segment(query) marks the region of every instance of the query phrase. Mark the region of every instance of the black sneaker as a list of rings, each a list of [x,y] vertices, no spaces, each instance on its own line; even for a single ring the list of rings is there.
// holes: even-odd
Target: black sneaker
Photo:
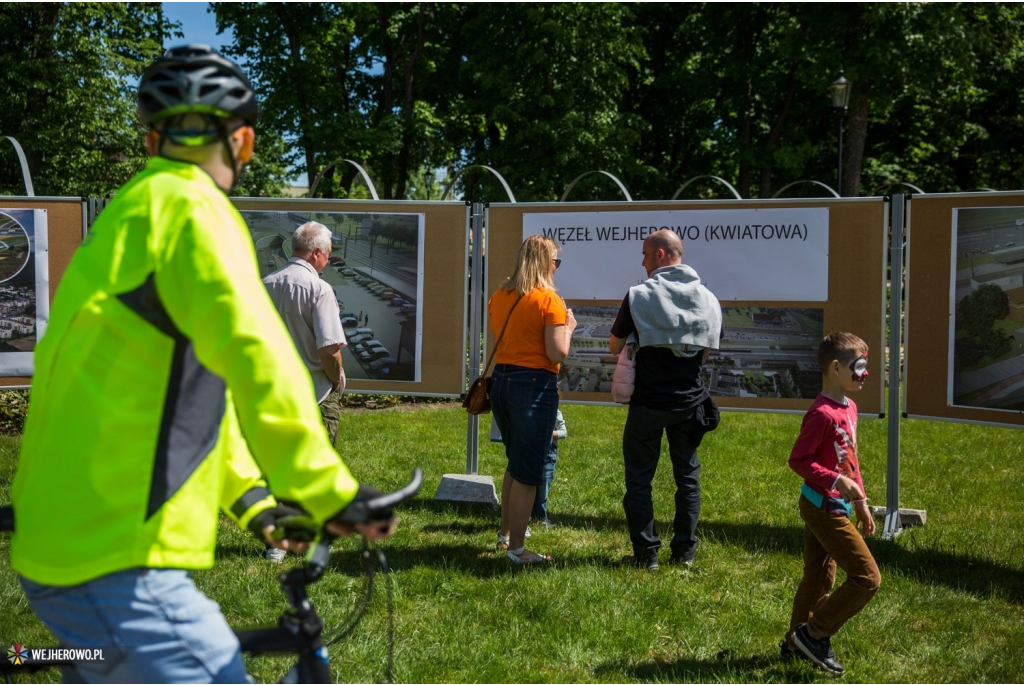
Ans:
[[[800,625],[794,633],[794,641],[798,649],[820,668],[834,675],[842,675],[845,671],[844,667],[838,662],[830,644],[830,638],[826,637],[819,640],[814,639],[808,634],[806,623]]]
[[[790,645],[791,644],[785,639],[779,643],[780,655],[780,659],[784,662],[791,662],[800,659],[800,660],[807,659],[805,655],[797,649]]]
[[[621,564],[625,566],[630,566],[638,568],[643,568],[654,573],[660,569],[658,558],[657,556],[639,557],[632,555],[626,555],[621,559]]]
[[[692,569],[694,565],[694,561],[691,559],[687,559],[681,556],[673,555],[669,558],[669,564],[672,565],[683,567],[684,570],[688,570]]]

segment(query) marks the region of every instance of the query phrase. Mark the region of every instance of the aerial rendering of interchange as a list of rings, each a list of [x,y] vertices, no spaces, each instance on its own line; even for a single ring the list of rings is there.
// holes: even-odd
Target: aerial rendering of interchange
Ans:
[[[1016,411],[1024,409],[1024,207],[958,208],[954,232],[953,277],[952,296],[954,329],[951,333],[951,348],[968,335],[961,324],[956,305],[983,286],[997,286],[1005,293],[1008,306],[1006,315],[992,323],[993,332],[1012,339],[1005,352],[996,357],[984,356],[978,361],[965,363],[956,355],[951,356],[952,365],[950,394],[953,404]]]
[[[704,380],[713,396],[814,399],[821,390],[821,379],[816,360],[816,350],[823,334],[823,310],[801,308],[723,307],[723,329],[720,349],[711,353],[704,367]],[[570,354],[562,365],[558,384],[563,391],[604,393],[611,391],[611,382],[617,358],[608,351],[611,329],[619,307],[572,306],[578,324],[573,336]]]
[[[34,270],[24,268],[29,264],[31,256],[31,241],[25,228],[13,217],[0,213],[0,352],[22,352],[34,350],[36,340],[36,294]]]
[[[298,226],[310,220],[322,223],[332,231],[332,255],[321,276],[335,292],[348,345],[342,352],[343,367],[348,379],[415,380],[418,292],[418,244],[420,217],[414,214],[373,214],[342,212],[298,212],[243,210],[242,215],[255,242],[261,278],[283,266],[291,256],[291,235]]]

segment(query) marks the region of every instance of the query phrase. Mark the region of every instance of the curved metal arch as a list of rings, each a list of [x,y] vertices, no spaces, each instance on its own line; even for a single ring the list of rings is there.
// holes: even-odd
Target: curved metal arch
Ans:
[[[28,197],[34,197],[35,195],[27,160],[22,147],[18,141],[14,137],[8,136],[2,136],[11,142],[18,156],[23,176],[23,179]]]
[[[870,194],[875,195],[877,191],[893,187],[904,186],[909,188],[915,191],[919,194],[928,194],[927,192],[915,185],[908,182],[898,182],[887,186],[878,186],[873,189]]]
[[[326,172],[333,167],[336,167],[339,162],[345,162],[351,164],[359,173],[362,177],[370,193],[373,200],[380,201],[374,185],[368,174],[362,166],[352,160],[346,158],[333,161],[321,170],[316,176],[307,193],[307,198],[312,198],[316,189]]]
[[[511,203],[516,203],[514,196],[508,184],[498,171],[491,167],[486,165],[475,164],[464,167],[453,176],[451,180],[446,186],[441,196],[440,201],[444,201],[458,180],[466,171],[476,168],[483,168],[490,172],[498,179],[505,191]]]
[[[577,183],[584,178],[590,175],[598,173],[603,174],[612,179],[622,192],[628,202],[632,202],[633,200],[630,194],[621,181],[616,177],[610,173],[602,170],[593,170],[580,175],[573,180],[566,189],[559,200],[559,202],[564,202],[570,192]]]
[[[680,186],[670,200],[676,200],[682,191],[690,184],[699,179],[708,178],[718,181],[726,186],[736,199],[743,199],[737,190],[727,181],[720,177],[713,175],[700,175],[689,179]]]
[[[920,194],[927,194],[927,192],[915,185],[908,182],[899,182],[897,185],[905,186],[915,191]]]
[[[772,198],[778,198],[783,192],[791,187],[804,183],[808,183],[820,186],[829,191],[834,197],[839,198],[842,196],[828,185],[814,180],[799,180],[786,185],[774,194]]]

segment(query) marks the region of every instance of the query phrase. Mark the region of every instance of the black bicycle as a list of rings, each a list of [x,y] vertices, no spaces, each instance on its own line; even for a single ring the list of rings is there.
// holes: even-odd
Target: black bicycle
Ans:
[[[322,578],[331,552],[331,542],[336,538],[324,528],[308,554],[304,565],[279,574],[278,580],[288,603],[275,626],[251,629],[233,629],[240,643],[242,652],[250,655],[297,654],[297,661],[282,678],[281,683],[333,683],[326,648],[351,634],[366,613],[374,590],[374,579],[378,564],[387,579],[389,626],[389,648],[386,681],[392,682],[394,632],[392,596],[388,563],[380,548],[364,539],[361,559],[366,579],[364,596],[347,624],[324,637],[325,623],[308,597],[307,588]],[[343,522],[353,524],[372,521],[376,515],[391,509],[415,495],[422,485],[422,471],[416,468],[409,483],[395,491],[349,505],[341,516]],[[4,674],[7,683],[13,683],[12,675],[52,668],[75,668],[75,661],[59,659],[31,659],[18,664],[0,654],[0,673]],[[0,507],[0,531],[14,531],[14,515],[11,507]],[[289,537],[302,535],[305,521],[294,521],[294,527],[286,520],[281,523],[284,534]]]

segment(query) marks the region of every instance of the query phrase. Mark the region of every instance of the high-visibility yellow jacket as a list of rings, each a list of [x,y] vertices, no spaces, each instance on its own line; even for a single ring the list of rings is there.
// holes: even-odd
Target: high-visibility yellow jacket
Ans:
[[[205,568],[212,566],[219,507],[244,524],[273,500],[259,489],[261,468],[275,496],[300,503],[320,523],[353,500],[358,486],[328,440],[315,402],[311,381],[259,278],[254,247],[242,218],[204,170],[191,164],[153,157],[145,169],[119,191],[72,260],[56,294],[47,331],[37,347],[31,402],[12,490],[17,526],[12,542],[12,567],[21,575],[41,584],[67,586],[130,567]]]

